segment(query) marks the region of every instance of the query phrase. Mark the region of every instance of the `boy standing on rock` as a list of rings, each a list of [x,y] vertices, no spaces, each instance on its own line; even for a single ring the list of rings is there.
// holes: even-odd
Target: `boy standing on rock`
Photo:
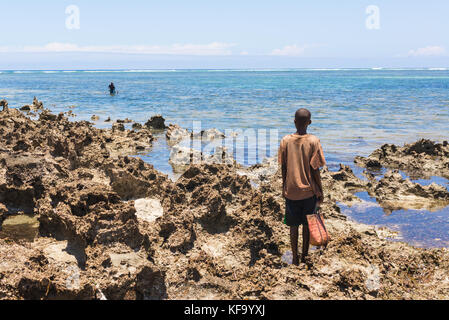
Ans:
[[[298,234],[299,226],[303,225],[303,244],[301,262],[305,262],[309,249],[309,232],[307,218],[307,214],[312,214],[316,206],[320,206],[323,200],[323,193],[319,169],[325,165],[325,159],[320,141],[316,136],[307,133],[308,126],[312,123],[310,110],[304,109],[300,109],[296,112],[294,121],[297,131],[296,133],[285,136],[281,142],[278,157],[282,172],[283,186],[283,195],[286,200],[286,211],[284,223],[290,227],[290,236],[292,251],[294,265],[299,265],[298,248]]]

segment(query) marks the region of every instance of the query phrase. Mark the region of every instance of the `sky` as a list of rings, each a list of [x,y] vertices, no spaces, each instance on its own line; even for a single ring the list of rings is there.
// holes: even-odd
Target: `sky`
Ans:
[[[78,0],[65,1],[43,0],[39,1],[1,0],[0,5],[0,69],[127,69],[131,68],[154,69],[197,68],[288,68],[433,67],[449,67],[449,0],[410,1],[400,0],[348,0],[344,1],[326,0],[278,0],[274,1],[232,0],[223,1],[205,0],[160,0],[96,1]]]

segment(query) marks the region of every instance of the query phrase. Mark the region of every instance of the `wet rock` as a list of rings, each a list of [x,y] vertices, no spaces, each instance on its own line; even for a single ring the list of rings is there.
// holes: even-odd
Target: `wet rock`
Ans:
[[[23,242],[33,242],[36,237],[38,233],[39,223],[35,217],[21,214],[19,215],[12,215],[5,218],[1,226],[0,233],[0,238],[4,238],[8,239],[12,241]]]
[[[165,119],[160,115],[155,115],[145,123],[145,126],[149,129],[165,130],[166,128],[165,123]]]
[[[28,105],[25,105],[19,109],[22,111],[31,111],[32,107]]]
[[[100,117],[96,115],[93,115],[91,118],[92,121],[99,121],[100,119]]]
[[[121,132],[125,131],[125,128],[123,124],[121,123],[114,123],[112,126],[112,130],[115,131],[123,131]]]
[[[223,133],[217,129],[213,128],[212,129],[202,130],[200,133],[194,134],[193,135],[194,138],[199,139],[201,138],[202,140],[211,141],[217,139],[224,139],[225,137],[224,133]]]
[[[449,178],[449,145],[442,143],[437,143],[426,139],[422,139],[414,143],[407,144],[402,147],[390,144],[384,144],[381,148],[376,150],[368,157],[356,157],[355,163],[361,166],[369,168],[377,168],[384,167],[392,169],[400,169],[412,176],[418,178],[427,178],[433,175]]]
[[[139,130],[143,128],[142,124],[138,123],[133,123],[132,128],[135,130]]]
[[[360,202],[360,199],[354,195],[355,192],[366,191],[368,182],[360,179],[355,175],[350,167],[344,165],[340,165],[340,169],[335,172],[331,171],[326,167],[321,170],[321,176],[325,199],[329,199],[329,201],[336,201],[343,202],[350,205],[356,202]]]
[[[0,107],[2,107],[2,112],[8,112],[9,108],[8,107],[8,103],[7,101],[3,99],[3,100],[0,101]]]
[[[186,129],[182,128],[178,125],[170,124],[166,132],[166,137],[169,145],[173,146],[183,140],[188,139],[192,137],[192,134]]]
[[[117,121],[115,122],[120,123],[132,123],[133,121],[127,118],[123,120],[121,119],[117,119]]]
[[[36,97],[34,97],[33,102],[33,109],[38,110],[42,110],[43,108],[43,102],[39,101],[38,100]]]
[[[44,109],[43,103],[40,101],[35,97],[34,96],[33,103],[30,105],[25,105],[23,106],[18,110],[26,112],[30,112],[35,111],[33,112],[39,111]]]
[[[4,219],[5,219],[8,212],[8,210],[6,206],[2,203],[0,203],[0,229],[1,231],[1,226]]]
[[[404,209],[423,209],[433,211],[443,208],[449,205],[448,197],[449,193],[445,187],[434,184],[427,186],[423,186],[417,183],[413,183],[408,179],[403,179],[401,174],[397,171],[389,171],[379,180],[368,174],[368,180],[362,180],[355,176],[351,169],[345,165],[340,165],[340,170],[336,172],[332,172],[325,168],[321,172],[322,181],[325,192],[325,197],[335,201],[343,202],[350,206],[361,204],[361,200],[353,194],[360,192],[366,192],[377,200],[378,204],[388,212]]]
[[[53,114],[49,111],[47,110],[43,110],[39,115],[39,120],[42,121],[56,121],[58,117],[59,116],[57,116]]]
[[[170,162],[176,167],[180,167],[181,172],[184,167],[189,166],[192,162],[197,164],[201,163],[202,159],[202,155],[201,151],[195,150],[192,148],[186,147],[182,147],[176,144],[172,149],[170,153]]]
[[[379,182],[374,184],[368,191],[374,196],[375,196],[379,204],[384,208],[392,210],[407,209],[423,209],[433,211],[444,208],[449,205],[449,192],[445,187],[434,184],[423,186],[417,183],[413,183],[408,179],[403,179],[401,175],[398,171],[388,171],[385,175]]]

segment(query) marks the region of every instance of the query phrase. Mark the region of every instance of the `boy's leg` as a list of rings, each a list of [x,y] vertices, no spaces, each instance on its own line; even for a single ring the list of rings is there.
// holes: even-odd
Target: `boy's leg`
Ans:
[[[309,227],[308,229],[308,224],[303,224],[303,230],[302,234],[303,242],[302,251],[302,255],[301,262],[305,262],[305,259],[308,255],[309,251],[309,247],[310,243],[309,242],[310,238]]]
[[[292,258],[293,256],[292,263],[295,265],[299,265],[298,248],[298,241],[299,233],[298,231],[299,227],[295,226],[291,226],[290,229],[290,235],[292,254]]]

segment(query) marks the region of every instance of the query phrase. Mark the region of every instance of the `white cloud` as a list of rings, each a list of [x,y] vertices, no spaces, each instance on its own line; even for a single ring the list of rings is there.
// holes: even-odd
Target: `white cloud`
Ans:
[[[43,46],[8,47],[0,47],[0,52],[5,52],[50,53],[78,52],[91,53],[116,53],[139,54],[150,54],[173,55],[231,55],[232,53],[231,48],[235,46],[235,44],[217,42],[213,42],[208,44],[175,44],[167,46],[163,46],[155,45],[151,46],[147,45],[134,45],[128,46],[124,45],[112,46],[82,46],[71,43],[63,43],[55,42],[53,43],[49,43]]]
[[[296,57],[304,55],[306,50],[311,48],[323,46],[322,44],[307,44],[302,46],[296,45],[298,44],[294,44],[292,45],[287,45],[282,48],[278,49],[274,49],[270,54],[270,55],[279,56],[292,56]]]
[[[271,53],[271,55],[282,56],[300,56],[304,54],[306,47],[307,46],[303,46],[301,47],[295,44],[296,45],[287,45],[280,49],[274,49]]]
[[[425,47],[412,50],[409,51],[407,56],[409,57],[428,56],[441,56],[446,54],[446,51],[444,47],[438,46],[429,46]]]

